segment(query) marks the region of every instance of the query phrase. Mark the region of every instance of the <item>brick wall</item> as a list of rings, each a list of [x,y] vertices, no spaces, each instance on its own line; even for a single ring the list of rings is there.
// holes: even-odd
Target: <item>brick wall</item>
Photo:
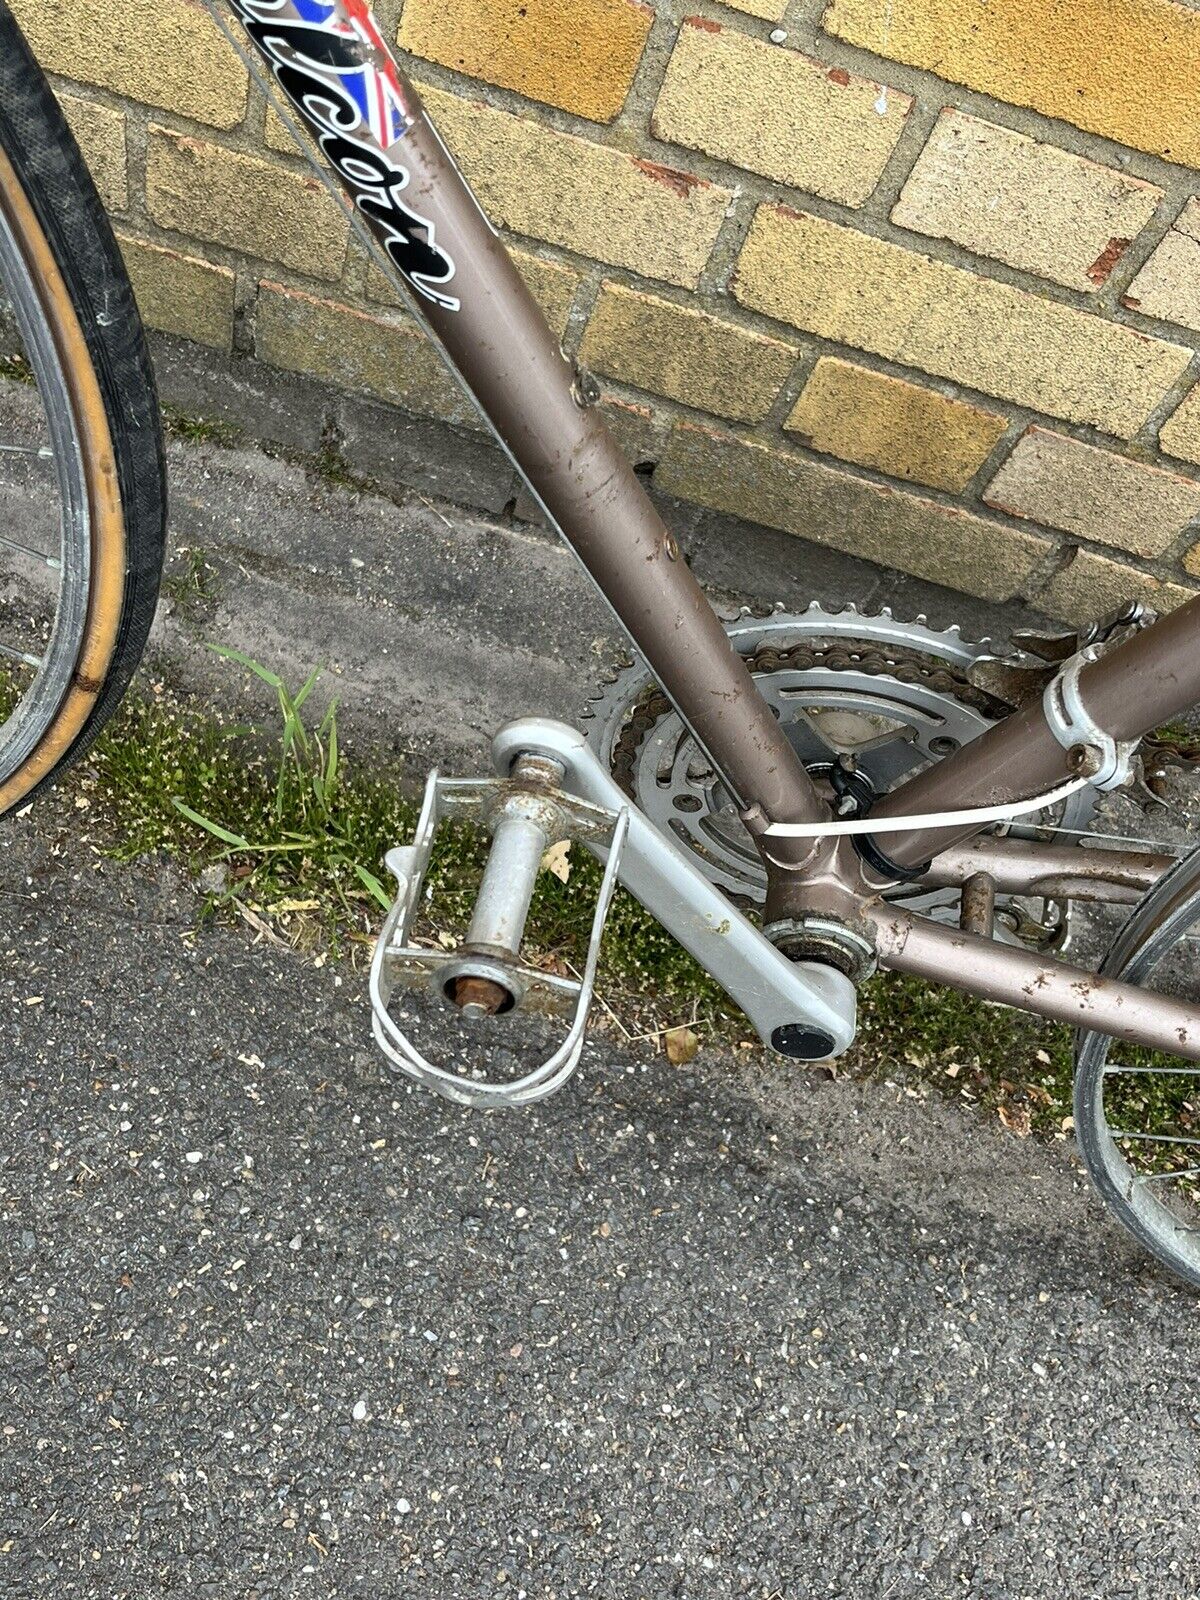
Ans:
[[[992,600],[1022,596],[1051,614],[1079,621],[1132,592],[1172,607],[1200,580],[1200,125],[1195,109],[1200,12],[1171,0],[705,0],[689,9],[615,0],[384,0],[378,16],[411,56],[435,118],[556,327],[601,380],[622,440],[665,491]],[[471,428],[465,405],[196,0],[10,0],[55,82],[115,219],[148,322],[191,341]]]

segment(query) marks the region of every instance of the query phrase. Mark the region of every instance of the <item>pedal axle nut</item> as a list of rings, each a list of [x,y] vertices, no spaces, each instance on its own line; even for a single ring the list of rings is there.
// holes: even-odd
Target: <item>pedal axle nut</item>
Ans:
[[[476,1017],[498,1015],[512,1008],[515,998],[504,986],[488,978],[465,975],[454,979],[450,986],[451,992],[450,997],[465,1014]]]
[[[556,789],[564,778],[564,769],[561,763],[550,757],[531,752],[523,752],[514,763],[511,772],[512,779],[533,788]]]

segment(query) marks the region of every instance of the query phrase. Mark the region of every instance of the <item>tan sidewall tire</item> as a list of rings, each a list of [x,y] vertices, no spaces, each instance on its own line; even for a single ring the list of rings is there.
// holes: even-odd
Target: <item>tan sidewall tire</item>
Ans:
[[[37,285],[47,324],[51,329],[71,401],[76,437],[84,466],[89,520],[88,594],[86,616],[71,681],[39,743],[20,768],[0,784],[0,815],[22,802],[69,754],[92,717],[113,662],[124,604],[127,561],[125,522],[113,441],[102,393],[79,318],[59,266],[10,160],[0,148],[0,206]]]

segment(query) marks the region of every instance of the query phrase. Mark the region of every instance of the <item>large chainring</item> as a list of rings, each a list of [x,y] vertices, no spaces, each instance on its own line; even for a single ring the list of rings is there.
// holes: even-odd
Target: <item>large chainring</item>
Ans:
[[[983,663],[1012,659],[1014,651],[964,639],[958,629],[933,630],[924,621],[901,622],[885,610],[869,616],[852,607],[832,613],[814,603],[802,614],[742,615],[726,627],[790,741],[819,787],[825,786],[836,758],[851,756],[879,795],[971,740],[1014,708],[994,688],[979,688],[969,675]],[[584,726],[589,741],[623,790],[658,828],[690,853],[710,879],[740,904],[760,905],[765,897],[765,872],[730,794],[660,688],[641,665],[624,669],[590,705]],[[1066,929],[1063,910],[1038,901],[1001,899],[997,907],[997,931],[1043,946],[1061,942]],[[958,920],[959,895],[956,889],[931,891],[899,884],[890,895],[941,920]],[[1081,790],[1044,819],[1059,828],[1086,829],[1095,802],[1091,790]]]

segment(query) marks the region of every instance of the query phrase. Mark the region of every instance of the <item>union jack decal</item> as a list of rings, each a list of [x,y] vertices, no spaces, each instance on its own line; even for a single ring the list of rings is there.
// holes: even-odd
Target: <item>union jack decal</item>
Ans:
[[[416,293],[445,312],[458,312],[462,303],[449,287],[456,274],[455,262],[439,242],[434,218],[405,202],[411,174],[399,153],[391,153],[420,114],[419,103],[406,90],[365,0],[228,0],[256,48],[262,53],[281,91],[303,117],[328,162],[343,183],[391,261]]]
[[[351,70],[339,70],[339,77],[380,147],[386,150],[406,132],[408,124],[403,108],[400,84],[390,54],[366,0],[342,0],[340,5],[320,0],[291,0],[301,21],[323,28],[325,32],[363,43],[379,54],[377,63],[359,63]]]

